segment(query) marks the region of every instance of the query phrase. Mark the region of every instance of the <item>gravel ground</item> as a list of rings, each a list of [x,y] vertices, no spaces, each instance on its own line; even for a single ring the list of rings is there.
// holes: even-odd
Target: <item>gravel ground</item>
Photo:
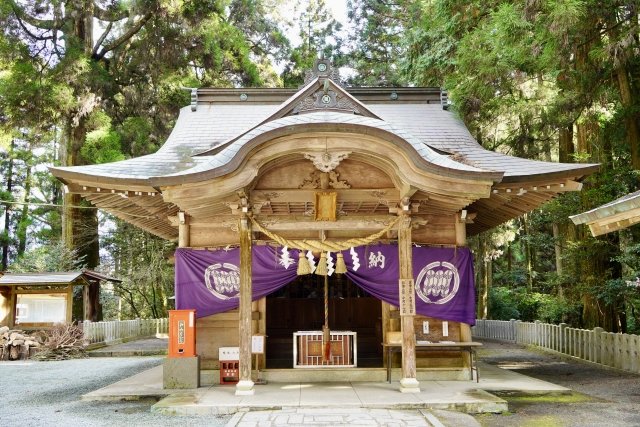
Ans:
[[[162,357],[137,357],[135,358],[95,358],[54,362],[18,361],[11,362],[5,361],[0,363],[0,426],[33,427],[57,427],[130,426],[134,427],[165,426],[225,426],[231,416],[164,416],[150,414],[150,407],[156,401],[83,402],[79,400],[82,395],[129,377],[161,364]]]
[[[546,397],[502,397],[508,400],[510,413],[499,415],[477,415],[476,417],[484,427],[515,427],[534,426],[547,427],[564,426],[597,427],[640,426],[640,376],[608,370],[569,360],[548,353],[533,351],[512,343],[490,340],[480,340],[485,344],[479,355],[479,360],[529,376],[569,388],[576,392],[572,396]]]

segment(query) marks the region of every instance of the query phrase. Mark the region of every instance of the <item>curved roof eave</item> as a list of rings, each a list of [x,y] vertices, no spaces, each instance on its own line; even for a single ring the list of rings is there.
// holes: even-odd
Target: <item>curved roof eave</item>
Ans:
[[[263,142],[288,135],[312,132],[342,132],[376,136],[394,144],[405,150],[419,168],[437,175],[461,179],[482,180],[500,182],[503,176],[502,172],[484,170],[457,162],[437,153],[413,136],[381,120],[360,116],[334,112],[319,112],[293,116],[289,116],[260,125],[237,140],[215,155],[198,157],[196,166],[174,174],[152,177],[149,182],[155,187],[192,183],[219,177],[233,172],[239,167],[247,154],[255,147]]]

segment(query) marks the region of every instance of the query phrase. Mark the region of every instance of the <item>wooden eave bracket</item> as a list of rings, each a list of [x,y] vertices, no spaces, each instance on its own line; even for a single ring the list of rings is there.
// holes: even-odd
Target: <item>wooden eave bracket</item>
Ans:
[[[546,183],[533,185],[530,183],[520,185],[516,183],[510,184],[509,183],[496,185],[491,190],[493,194],[501,194],[506,193],[515,196],[519,196],[531,191],[532,192],[540,191],[547,192],[581,191],[583,184],[573,180],[566,180],[562,182]]]

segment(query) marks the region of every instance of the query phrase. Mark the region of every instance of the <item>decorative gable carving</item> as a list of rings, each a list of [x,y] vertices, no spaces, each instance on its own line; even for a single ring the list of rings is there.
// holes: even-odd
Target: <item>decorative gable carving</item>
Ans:
[[[312,172],[309,180],[304,180],[303,183],[299,187],[299,189],[319,189],[321,186],[320,181],[320,177],[322,173],[318,169],[317,171]],[[352,187],[344,180],[339,180],[340,174],[334,171],[329,171],[329,187],[336,189],[347,189]]]
[[[339,110],[343,110],[347,112],[358,114],[362,114],[362,113],[359,107],[349,99],[331,90],[320,90],[299,102],[297,106],[293,109],[292,114],[298,114],[310,110],[320,110],[324,109]]]
[[[333,170],[339,165],[341,161],[347,158],[352,151],[342,151],[340,152],[331,152],[333,153],[326,152],[322,153],[312,152],[314,153],[306,152],[301,153],[305,156],[306,160],[307,159],[311,160],[316,168],[323,172],[328,172]]]

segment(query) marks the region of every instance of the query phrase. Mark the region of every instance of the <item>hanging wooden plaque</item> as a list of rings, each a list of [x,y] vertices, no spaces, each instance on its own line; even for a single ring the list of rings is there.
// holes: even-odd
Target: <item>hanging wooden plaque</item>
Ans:
[[[401,279],[399,282],[400,316],[412,316],[416,315],[415,298],[414,279]]]
[[[333,192],[315,192],[315,208],[314,221],[336,221],[337,201],[337,193]]]

